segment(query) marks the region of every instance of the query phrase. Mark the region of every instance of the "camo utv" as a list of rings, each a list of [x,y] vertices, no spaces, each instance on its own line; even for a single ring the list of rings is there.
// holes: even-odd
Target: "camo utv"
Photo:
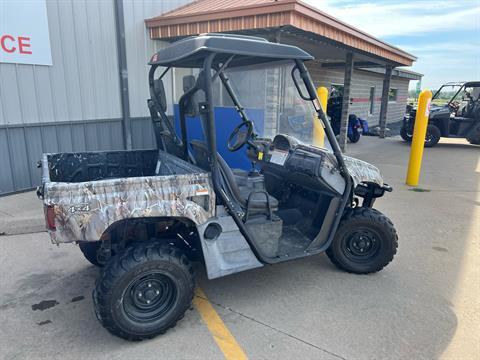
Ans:
[[[93,292],[95,312],[102,325],[113,334],[129,340],[147,339],[163,333],[183,317],[193,298],[195,285],[192,261],[203,262],[209,279],[285,261],[326,252],[333,264],[345,271],[362,274],[379,271],[393,259],[397,248],[397,234],[391,221],[372,207],[376,199],[392,189],[383,181],[377,168],[365,162],[342,155],[334,134],[319,104],[313,84],[304,63],[312,59],[311,55],[294,46],[268,42],[260,38],[229,35],[207,34],[178,41],[153,55],[150,62],[149,83],[151,97],[148,101],[157,148],[146,150],[43,154],[43,184],[38,191],[44,203],[47,226],[53,243],[77,242],[88,261],[103,268]],[[272,74],[284,74],[284,82],[290,87],[284,93],[291,101],[296,116],[310,117],[321,124],[326,134],[325,147],[311,146],[308,138],[297,139],[294,134],[276,134],[272,139],[258,134],[247,110],[241,103],[230,78],[242,79],[251,71]],[[166,92],[162,80],[174,67],[185,74],[176,122],[168,115]],[[221,87],[236,111],[230,122],[216,119],[215,104]],[[245,155],[252,163],[250,169],[231,168],[225,159],[231,152],[236,152],[232,161]],[[217,138],[218,127],[230,126],[233,130],[224,138]],[[270,107],[262,113],[271,118],[275,111]],[[278,119],[292,120],[289,116],[277,111]],[[202,133],[191,134],[195,125]],[[223,147],[229,150],[222,154],[218,150]]]

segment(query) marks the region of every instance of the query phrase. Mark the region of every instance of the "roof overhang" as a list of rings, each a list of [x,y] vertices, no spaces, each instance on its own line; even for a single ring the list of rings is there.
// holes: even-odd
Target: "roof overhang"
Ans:
[[[163,15],[145,21],[152,39],[174,39],[211,32],[239,32],[255,30],[279,29],[286,27],[317,37],[344,47],[380,58],[396,66],[411,66],[416,57],[400,49],[378,39],[321,11],[298,0],[288,0],[249,2],[244,6],[240,1],[238,7],[230,4],[227,8],[221,7],[213,8],[214,0],[205,0],[195,2]]]

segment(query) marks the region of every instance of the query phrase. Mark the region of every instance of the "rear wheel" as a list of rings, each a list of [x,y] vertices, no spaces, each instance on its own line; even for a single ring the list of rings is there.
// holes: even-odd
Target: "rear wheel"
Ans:
[[[429,124],[427,128],[426,136],[425,141],[425,147],[432,147],[436,145],[439,141],[441,136],[441,132],[439,128],[433,124]]]
[[[468,141],[472,144],[476,145],[480,145],[480,124],[475,130],[472,135],[467,137],[467,141]]]
[[[377,210],[369,208],[360,208],[351,209],[344,217],[340,224],[333,241],[326,253],[332,262],[339,268],[348,272],[363,274],[380,271],[384,267],[391,262],[397,250],[398,242],[398,237],[393,224],[387,217]]]
[[[112,258],[103,270],[101,275],[97,282],[93,295],[95,310],[98,319],[105,328],[113,334],[122,338],[133,341],[152,338],[164,332],[175,325],[177,321],[183,317],[186,311],[190,306],[194,293],[194,276],[193,269],[186,256],[177,249],[157,244],[138,244],[128,248],[123,252]]]
[[[403,126],[402,127],[400,130],[400,135],[404,141],[409,142],[413,141],[412,140],[412,135],[408,133],[407,127]]]
[[[350,134],[348,134],[348,139],[349,139],[351,143],[357,143],[360,139],[360,135],[359,131],[355,130]]]

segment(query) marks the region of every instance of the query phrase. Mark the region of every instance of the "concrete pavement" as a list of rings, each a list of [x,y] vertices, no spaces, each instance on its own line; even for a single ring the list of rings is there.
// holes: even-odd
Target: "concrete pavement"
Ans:
[[[480,352],[478,337],[480,333],[480,246],[480,149],[461,140],[444,140],[435,148],[426,150],[420,185],[424,192],[414,192],[404,184],[409,147],[396,138],[382,140],[364,137],[358,144],[349,146],[349,153],[379,166],[387,182],[394,186],[394,192],[379,200],[376,207],[392,219],[399,233],[399,251],[393,262],[380,273],[364,276],[343,273],[332,266],[326,256],[322,255],[262,268],[209,281],[201,267],[197,267],[198,283],[250,359],[475,359]],[[10,359],[45,358],[75,359],[79,358],[112,359],[150,358],[175,359],[221,359],[222,355],[196,311],[192,309],[176,327],[163,336],[140,343],[128,343],[112,336],[99,325],[92,310],[91,293],[98,270],[87,263],[75,245],[52,246],[46,233],[0,237],[0,317],[2,332],[0,339],[0,358]]]
[[[45,231],[45,220],[44,220],[42,203],[37,197],[35,191],[30,191],[7,196],[0,197],[0,235],[12,235]]]

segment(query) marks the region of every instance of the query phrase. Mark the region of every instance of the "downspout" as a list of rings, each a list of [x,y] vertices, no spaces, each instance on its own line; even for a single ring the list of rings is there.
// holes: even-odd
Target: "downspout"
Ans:
[[[129,101],[128,78],[126,51],[125,26],[124,15],[123,0],[114,0],[115,12],[116,42],[117,46],[119,70],[120,95],[122,115],[122,124],[124,148],[128,150],[132,150],[131,119]]]

